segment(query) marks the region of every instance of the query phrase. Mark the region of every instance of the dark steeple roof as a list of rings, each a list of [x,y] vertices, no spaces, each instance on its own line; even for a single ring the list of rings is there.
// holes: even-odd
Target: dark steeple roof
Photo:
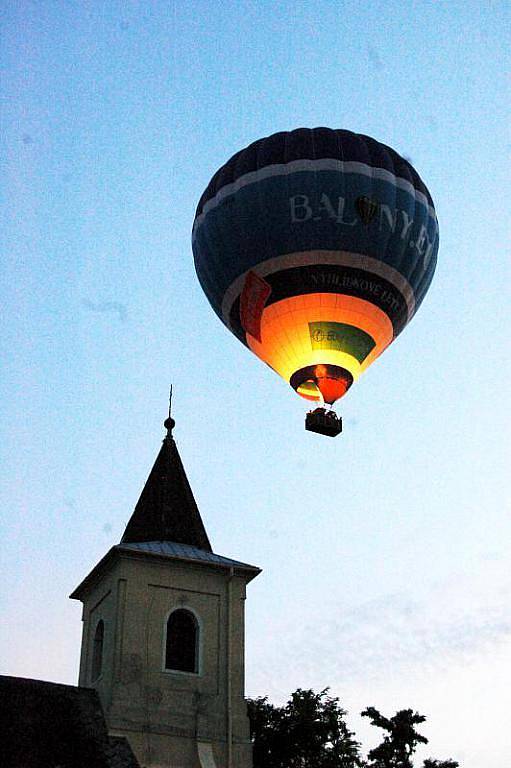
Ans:
[[[134,511],[121,540],[121,544],[162,541],[168,541],[192,546],[210,552],[212,549],[174,440],[172,434],[174,420],[169,417],[165,422],[167,434]]]

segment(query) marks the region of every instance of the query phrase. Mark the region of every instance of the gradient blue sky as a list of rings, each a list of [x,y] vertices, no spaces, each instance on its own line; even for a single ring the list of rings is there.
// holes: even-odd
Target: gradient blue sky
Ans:
[[[509,433],[509,275],[505,254],[509,201],[508,97],[503,76],[508,61],[509,15],[504,2],[128,2],[17,2],[2,7],[4,201],[2,303],[3,312],[1,550],[2,672],[72,683],[77,681],[81,608],[66,596],[122,533],[161,443],[169,383],[173,382],[177,442],[215,551],[262,566],[264,573],[250,586],[247,604],[247,693],[283,702],[294,688],[330,686],[351,714],[351,723],[369,748],[379,735],[356,714],[371,703],[387,713],[410,706],[429,716],[424,731],[431,743],[419,755],[458,758],[464,768],[508,768],[511,743],[509,732],[511,641],[508,484],[503,437]],[[208,305],[195,276],[189,236],[196,204],[212,173],[239,148],[274,131],[319,124],[369,133],[409,157],[434,195],[440,226],[439,264],[433,285],[416,319],[340,404],[346,432],[332,441],[303,431],[304,402],[225,330]]]

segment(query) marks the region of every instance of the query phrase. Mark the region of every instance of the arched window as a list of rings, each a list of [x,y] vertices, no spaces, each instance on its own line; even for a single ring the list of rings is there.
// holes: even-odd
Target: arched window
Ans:
[[[101,675],[102,669],[103,653],[104,631],[104,621],[100,619],[96,627],[93,643],[92,654],[92,660],[91,681],[94,682]]]
[[[191,611],[181,608],[172,611],[167,620],[165,658],[165,668],[169,670],[193,673],[199,673],[199,627],[196,617]]]

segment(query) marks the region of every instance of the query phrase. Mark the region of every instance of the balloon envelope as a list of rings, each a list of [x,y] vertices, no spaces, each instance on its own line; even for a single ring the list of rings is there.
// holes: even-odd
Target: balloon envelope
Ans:
[[[368,137],[343,130],[316,128],[279,133],[260,140],[233,156],[214,176],[200,199],[193,227],[192,242],[197,276],[215,312],[234,334],[306,399],[333,404],[408,324],[426,294],[435,270],[438,247],[438,225],[431,196],[414,168],[394,150]]]

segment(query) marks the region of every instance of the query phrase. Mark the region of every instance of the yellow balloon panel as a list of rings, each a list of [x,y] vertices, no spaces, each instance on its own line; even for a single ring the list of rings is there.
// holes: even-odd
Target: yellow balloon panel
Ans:
[[[288,382],[296,371],[313,365],[333,365],[346,369],[355,379],[374,361],[393,340],[393,328],[388,316],[373,304],[358,298],[341,294],[316,293],[287,298],[265,307],[261,320],[261,341],[247,333],[247,344],[257,356],[268,364]],[[321,399],[313,385],[299,388],[297,392],[310,399]]]

